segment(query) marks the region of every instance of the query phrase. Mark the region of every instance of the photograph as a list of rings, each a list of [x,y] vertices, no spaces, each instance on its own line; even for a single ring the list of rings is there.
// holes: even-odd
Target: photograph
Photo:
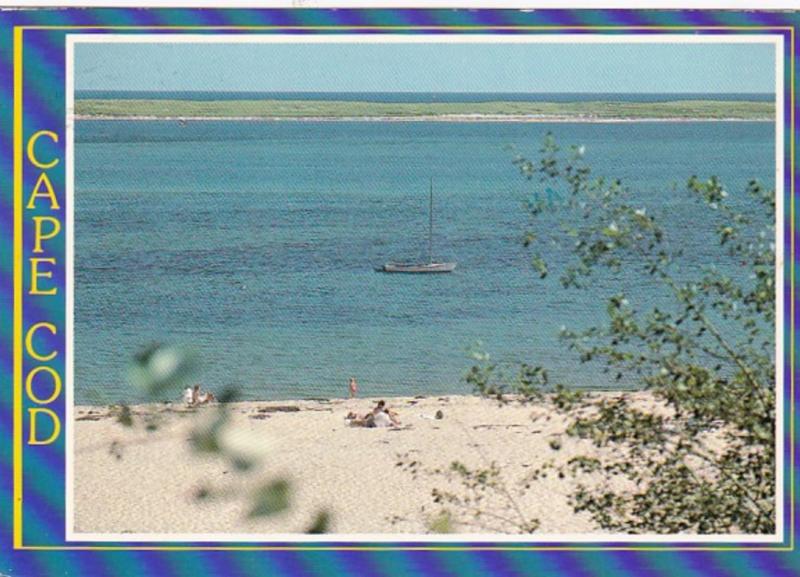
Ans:
[[[68,541],[345,541],[636,542],[779,542],[783,524],[783,373],[775,368],[783,353],[783,45],[777,35],[597,34],[82,34],[66,39],[67,279],[72,281],[67,306],[66,528]]]

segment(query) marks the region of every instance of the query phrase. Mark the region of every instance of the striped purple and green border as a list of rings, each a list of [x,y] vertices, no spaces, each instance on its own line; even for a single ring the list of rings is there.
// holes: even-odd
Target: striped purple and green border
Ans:
[[[3,249],[0,253],[2,316],[0,367],[3,386],[0,395],[0,473],[0,575],[172,576],[219,575],[395,575],[633,575],[800,576],[800,557],[794,553],[794,513],[792,505],[794,409],[790,395],[794,341],[792,332],[794,255],[791,147],[794,141],[793,90],[794,35],[800,16],[791,12],[593,10],[589,11],[546,10],[531,12],[503,10],[287,10],[113,9],[0,11],[0,109],[0,214]],[[250,544],[132,543],[64,545],[64,440],[47,446],[25,448],[21,467],[23,495],[21,539],[15,540],[14,473],[15,239],[14,154],[14,28],[22,27],[22,142],[37,130],[54,130],[62,136],[60,156],[63,160],[65,109],[65,35],[78,26],[83,34],[187,32],[167,27],[194,27],[192,33],[291,33],[296,34],[377,33],[416,34],[437,33],[470,34],[478,32],[499,34],[584,33],[781,34],[785,39],[785,205],[785,300],[783,373],[785,378],[785,501],[786,538],[776,545],[597,544],[524,544],[494,548],[493,543],[470,543],[436,546],[421,543],[361,544],[325,543],[266,550]],[[52,320],[63,329],[65,304],[62,289],[56,297],[22,300],[22,320],[25,328],[38,321]],[[32,247],[30,217],[34,211],[26,211],[21,256],[27,258]],[[61,201],[64,189],[64,162],[48,172]],[[51,365],[64,375],[63,333],[48,343],[60,353]],[[38,174],[27,168],[20,183],[29,192]],[[50,246],[61,264],[64,260],[63,234]],[[52,408],[64,419],[63,393]],[[27,358],[21,369],[28,372],[33,366]],[[55,281],[64,283],[63,273],[56,273]],[[20,394],[20,409],[29,408]]]

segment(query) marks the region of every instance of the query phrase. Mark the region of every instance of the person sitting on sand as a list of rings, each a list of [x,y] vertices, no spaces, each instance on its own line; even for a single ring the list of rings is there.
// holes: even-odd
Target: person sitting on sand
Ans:
[[[373,416],[377,417],[380,414],[384,414],[388,418],[392,425],[399,426],[400,424],[397,413],[390,409],[386,405],[385,401],[379,400],[372,412]]]
[[[214,394],[210,392],[201,392],[199,383],[190,388],[187,388],[184,392],[183,398],[187,405],[192,406],[209,403],[216,400]]]
[[[395,425],[388,413],[385,411],[380,411],[373,414],[372,417],[372,422],[371,426],[378,428],[387,428],[395,426]]]

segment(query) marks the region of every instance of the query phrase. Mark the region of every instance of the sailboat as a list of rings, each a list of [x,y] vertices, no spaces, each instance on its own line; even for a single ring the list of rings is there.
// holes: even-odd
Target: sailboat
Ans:
[[[457,262],[434,262],[433,257],[433,182],[431,178],[430,187],[429,218],[428,253],[428,262],[418,263],[396,263],[392,262],[384,264],[381,268],[377,269],[382,272],[393,273],[448,273],[453,271],[456,267]]]

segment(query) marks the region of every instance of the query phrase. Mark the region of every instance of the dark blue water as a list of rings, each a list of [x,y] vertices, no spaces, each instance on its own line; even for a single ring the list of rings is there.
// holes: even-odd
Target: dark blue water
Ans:
[[[588,291],[562,291],[554,275],[542,282],[532,272],[521,239],[529,221],[521,205],[526,198],[546,192],[517,175],[507,144],[534,155],[548,130],[563,144],[583,144],[596,173],[623,179],[648,211],[659,216],[686,252],[683,270],[693,274],[720,256],[711,240],[717,223],[681,190],[689,175],[723,177],[732,201],[747,209],[744,187],[754,177],[772,186],[774,169],[774,125],[738,122],[579,124],[491,123],[265,122],[203,121],[182,126],[170,121],[79,121],[76,126],[75,401],[94,403],[141,399],[126,383],[127,361],[140,346],[152,341],[189,345],[203,355],[203,383],[212,389],[236,384],[249,399],[341,396],[351,375],[356,375],[365,395],[466,393],[462,377],[471,363],[465,351],[479,340],[492,358],[504,362],[525,361],[550,367],[554,379],[587,388],[636,387],[639,382],[613,382],[592,365],[583,365],[556,339],[561,325],[578,329],[604,321],[604,298],[624,288],[633,304],[648,307],[663,297],[638,275],[604,276]],[[372,269],[388,260],[422,258],[427,250],[428,182],[435,178],[436,257],[459,262],[457,272],[447,275],[384,275]],[[549,255],[556,264],[567,256],[554,247]]]
[[[168,99],[205,101],[226,100],[318,100],[384,102],[390,103],[457,102],[487,102],[498,101],[533,102],[577,102],[600,101],[639,102],[658,102],[682,100],[753,101],[774,102],[775,96],[771,93],[474,93],[445,92],[441,93],[399,92],[342,92],[338,93],[324,92],[233,92],[201,91],[123,91],[101,90],[80,90],[75,93],[77,99]]]

